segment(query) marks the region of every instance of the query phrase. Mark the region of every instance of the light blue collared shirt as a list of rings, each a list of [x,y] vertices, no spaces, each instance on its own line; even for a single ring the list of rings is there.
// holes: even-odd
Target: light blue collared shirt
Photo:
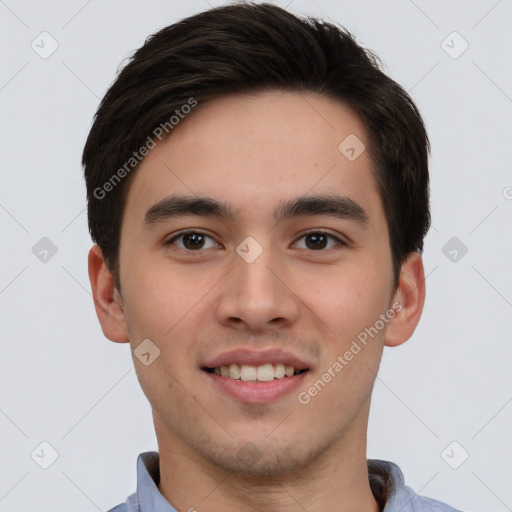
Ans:
[[[399,467],[394,463],[376,459],[369,459],[368,464],[371,487],[376,499],[383,499],[380,495],[383,491],[383,486],[378,483],[388,481],[388,493],[383,512],[462,512],[435,500],[417,495],[412,489],[405,485],[404,477]],[[153,451],[140,454],[137,460],[137,491],[128,497],[125,503],[119,505],[108,512],[178,512],[162,495],[157,488],[160,480],[159,463],[159,453]]]

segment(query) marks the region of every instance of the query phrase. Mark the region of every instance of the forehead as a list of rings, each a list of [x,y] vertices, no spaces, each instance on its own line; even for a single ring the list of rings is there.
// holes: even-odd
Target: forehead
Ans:
[[[222,97],[199,106],[173,129],[172,135],[152,149],[137,169],[128,194],[127,213],[138,212],[139,216],[154,204],[171,194],[183,194],[213,197],[230,204],[240,217],[262,217],[274,215],[271,206],[296,197],[311,194],[335,194],[347,196],[363,205],[369,215],[383,215],[369,156],[364,149],[368,144],[363,124],[351,108],[339,102],[312,94],[275,91],[255,94]]]

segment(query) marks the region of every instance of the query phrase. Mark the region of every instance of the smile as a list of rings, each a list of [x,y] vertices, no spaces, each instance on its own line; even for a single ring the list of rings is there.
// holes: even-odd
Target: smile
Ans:
[[[237,364],[223,365],[219,367],[211,368],[205,368],[205,371],[226,378],[248,382],[254,381],[267,382],[277,379],[281,379],[294,376],[309,370],[307,369],[298,369],[291,365],[285,365],[281,363],[274,364],[270,363],[266,363],[258,366],[245,364]]]

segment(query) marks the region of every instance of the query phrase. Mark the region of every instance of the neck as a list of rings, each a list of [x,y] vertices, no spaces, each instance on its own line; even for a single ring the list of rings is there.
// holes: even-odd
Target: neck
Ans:
[[[215,512],[219,510],[226,512],[257,512],[270,507],[275,512],[295,512],[301,509],[311,512],[323,512],[327,510],[335,512],[379,512],[379,507],[370,489],[366,455],[366,438],[367,416],[362,424],[352,425],[350,430],[328,446],[315,459],[291,472],[269,475],[257,475],[230,471],[204,458],[163,427],[161,419],[154,416],[158,440],[160,457],[160,478],[159,491],[177,510],[191,512]]]

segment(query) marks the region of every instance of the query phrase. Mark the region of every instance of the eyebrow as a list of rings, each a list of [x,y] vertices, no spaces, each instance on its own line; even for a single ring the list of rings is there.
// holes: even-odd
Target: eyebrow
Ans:
[[[291,218],[318,215],[330,216],[355,222],[364,226],[368,224],[368,216],[361,206],[348,197],[331,194],[320,194],[311,196],[303,196],[280,203],[274,211],[274,219],[277,224]],[[217,217],[227,221],[236,221],[239,216],[238,211],[228,204],[209,197],[203,197],[183,195],[171,195],[163,199],[149,208],[146,212],[142,226],[146,228],[163,221],[173,218],[191,215]]]

